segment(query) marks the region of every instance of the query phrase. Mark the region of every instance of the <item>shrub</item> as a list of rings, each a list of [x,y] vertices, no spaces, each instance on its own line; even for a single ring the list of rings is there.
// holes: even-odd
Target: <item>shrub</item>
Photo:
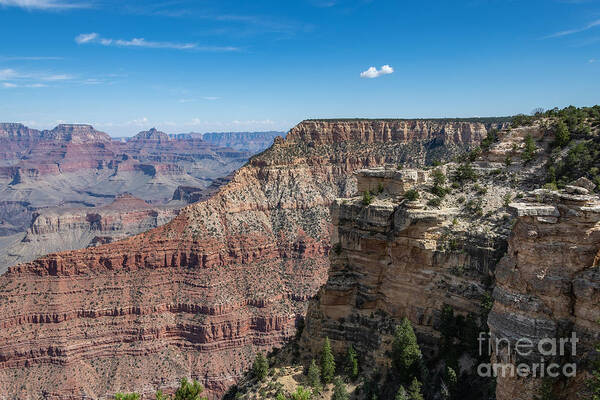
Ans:
[[[440,186],[445,184],[447,179],[444,173],[439,169],[435,169],[432,173],[433,180],[434,182],[434,186]]]
[[[414,201],[418,199],[419,199],[420,196],[418,191],[414,189],[409,189],[411,190],[406,191],[404,195],[405,198],[409,201]]]
[[[114,399],[117,400],[140,400],[140,394],[134,393],[117,393],[114,395]]]
[[[329,339],[326,337],[323,345],[321,357],[321,368],[322,380],[326,385],[332,381],[335,371],[335,365],[334,356],[333,356]]]
[[[295,392],[291,394],[292,400],[310,400],[312,396],[311,390],[305,389],[301,386],[298,386],[296,392]]]
[[[477,179],[477,175],[470,163],[463,163],[454,171],[454,175],[453,177],[454,181],[463,184],[468,181],[473,181]]]
[[[474,161],[481,155],[482,151],[480,147],[475,147],[474,149],[469,152],[467,157],[469,161],[473,162]]]
[[[497,142],[498,140],[498,131],[495,129],[490,129],[487,134],[485,138],[482,141],[480,146],[484,151],[488,151],[493,143]]]
[[[506,193],[503,197],[503,203],[504,207],[508,207],[512,200],[512,195],[510,193]]]
[[[368,190],[363,193],[363,197],[362,202],[364,206],[371,204],[373,200],[373,198]]]
[[[450,189],[440,186],[439,186],[436,185],[431,188],[430,192],[440,198],[442,198],[446,196],[450,191]]]
[[[510,166],[512,163],[512,157],[509,155],[507,155],[505,159],[504,164],[506,167]]]
[[[441,206],[442,200],[440,197],[435,197],[437,198],[430,199],[427,203],[428,206],[437,207]]]
[[[268,362],[262,353],[259,352],[256,356],[252,368],[252,373],[254,377],[260,381],[263,381],[266,377],[268,373]]]
[[[485,187],[478,184],[476,184],[475,186],[474,184],[474,189],[475,189],[477,193],[483,195],[487,193],[488,189]]]
[[[377,192],[378,194],[383,193],[384,189],[384,187],[383,183],[379,182]]]
[[[200,397],[204,389],[202,385],[196,380],[189,381],[185,378],[181,378],[180,385],[175,394],[173,400],[206,400],[206,397]]]

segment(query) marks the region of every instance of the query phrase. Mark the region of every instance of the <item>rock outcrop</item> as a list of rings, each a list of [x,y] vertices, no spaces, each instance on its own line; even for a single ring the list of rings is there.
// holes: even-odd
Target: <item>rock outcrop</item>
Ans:
[[[170,223],[119,242],[83,250],[55,254],[11,268],[0,280],[0,386],[9,397],[36,398],[44,394],[50,398],[71,399],[86,397],[104,398],[119,390],[150,393],[159,388],[173,387],[182,375],[198,378],[213,396],[221,394],[240,377],[258,350],[264,351],[284,343],[294,334],[296,321],[305,314],[308,301],[327,278],[330,226],[329,206],[335,198],[356,193],[356,182],[351,173],[358,168],[450,157],[466,147],[474,145],[485,135],[486,126],[480,123],[467,123],[362,121],[308,122],[296,126],[285,139],[278,138],[270,149],[254,157],[208,200],[185,207]],[[381,132],[391,132],[396,141]],[[374,132],[368,139],[362,132]]]
[[[358,187],[376,194],[371,204],[364,204],[362,197],[338,199],[331,206],[333,228],[332,241],[334,250],[330,254],[331,266],[327,282],[320,291],[316,302],[309,308],[302,344],[309,353],[316,355],[321,348],[323,339],[328,336],[335,350],[341,355],[351,343],[365,358],[365,370],[385,371],[390,360],[385,355],[389,351],[395,325],[404,317],[410,318],[423,349],[429,357],[436,353],[440,335],[439,331],[440,317],[443,308],[450,305],[457,314],[465,316],[471,314],[477,318],[481,313],[481,301],[487,290],[495,266],[503,252],[503,236],[499,231],[477,232],[463,209],[452,207],[429,207],[423,200],[409,201],[404,196],[408,190],[422,190],[431,184],[430,171],[406,170],[399,171],[370,169],[358,171]]]
[[[493,340],[494,362],[501,364],[518,365],[522,363],[531,366],[544,358],[546,364],[553,362],[563,365],[570,362],[577,363],[577,376],[568,380],[563,377],[551,381],[555,391],[563,399],[580,399],[584,394],[586,373],[590,360],[595,357],[593,350],[596,342],[600,341],[598,322],[600,318],[600,273],[598,269],[598,256],[600,249],[600,197],[585,194],[589,189],[567,185],[567,190],[575,193],[540,190],[531,193],[520,202],[511,204],[510,208],[517,218],[516,223],[508,242],[508,250],[496,270],[497,285],[494,291],[495,304],[488,318]],[[530,399],[540,391],[544,378],[539,371],[534,376],[520,377],[515,374],[500,375],[497,380],[497,399],[502,400],[521,400]],[[554,339],[559,343],[561,339],[571,339],[571,332],[575,332],[578,341],[574,355],[569,341],[563,354],[541,354],[537,347],[541,340]],[[534,343],[531,354],[518,353],[515,346],[519,340]]]

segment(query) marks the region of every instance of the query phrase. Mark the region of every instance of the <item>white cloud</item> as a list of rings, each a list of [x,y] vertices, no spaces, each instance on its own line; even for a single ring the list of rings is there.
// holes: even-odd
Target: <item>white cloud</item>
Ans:
[[[9,7],[18,7],[28,9],[49,10],[83,8],[90,7],[90,4],[86,3],[72,1],[54,0],[0,0],[0,6]]]
[[[11,69],[1,69],[0,72],[0,80],[6,80],[13,79],[17,77],[18,77],[18,73],[15,70]]]
[[[213,101],[221,99],[219,98],[221,97],[211,96],[207,96],[203,97],[204,100]]]
[[[143,38],[135,38],[127,40],[123,39],[102,38],[98,33],[84,33],[79,35],[75,38],[75,42],[79,44],[96,43],[105,46],[130,47],[147,48],[160,48],[165,49],[188,50],[211,51],[238,51],[240,48],[228,46],[201,46],[196,43],[183,43],[164,41],[150,41]]]
[[[96,40],[100,36],[96,33],[89,33],[87,34],[82,34],[78,35],[75,39],[76,43],[81,44],[90,42]]]
[[[377,78],[384,75],[392,74],[394,71],[392,67],[388,65],[383,65],[379,70],[375,67],[371,67],[369,68],[365,71],[361,72],[360,77],[363,78]]]
[[[17,87],[17,85],[13,83],[7,82],[3,82],[2,85],[5,88],[13,88]]]
[[[550,38],[562,37],[582,32],[586,31],[600,25],[600,19],[598,19],[593,21],[582,27],[568,30],[560,31],[550,35],[544,37],[545,39]]]

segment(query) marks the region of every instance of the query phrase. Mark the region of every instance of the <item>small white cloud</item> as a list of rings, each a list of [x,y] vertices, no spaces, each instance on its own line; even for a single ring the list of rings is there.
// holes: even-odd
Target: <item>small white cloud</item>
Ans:
[[[590,59],[589,58],[588,63],[592,64],[590,63],[594,63],[598,62],[598,60],[594,58]]]
[[[369,68],[365,71],[361,72],[360,77],[363,78],[367,78],[371,79],[373,78],[377,78],[384,75],[392,74],[394,71],[392,67],[388,65],[383,65],[379,70],[375,67],[371,67]]]
[[[89,33],[85,34],[82,34],[78,35],[75,39],[76,43],[80,44],[92,42],[99,38],[99,35],[96,33]]]
[[[17,87],[17,85],[13,83],[7,82],[3,82],[2,85],[5,88],[13,88]]]
[[[221,97],[211,96],[207,96],[203,97],[204,100],[213,101],[221,99],[219,98]]]

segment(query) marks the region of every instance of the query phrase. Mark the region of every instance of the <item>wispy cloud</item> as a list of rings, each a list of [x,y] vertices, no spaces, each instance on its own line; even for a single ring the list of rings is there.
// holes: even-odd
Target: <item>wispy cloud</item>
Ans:
[[[56,60],[60,60],[64,59],[62,57],[46,56],[0,56],[0,61],[37,61]]]
[[[361,72],[360,77],[363,78],[368,78],[370,79],[377,78],[384,75],[392,74],[394,71],[392,67],[388,65],[383,65],[379,70],[375,67],[371,67],[369,68],[365,71]]]
[[[75,79],[72,75],[61,73],[60,74],[47,72],[24,72],[9,68],[0,69],[0,82],[2,82],[2,87],[7,88],[39,88],[48,86],[49,83],[64,81],[69,81]]]
[[[78,1],[60,0],[0,0],[0,6],[7,7],[17,7],[32,10],[56,10],[65,9],[88,8],[92,4]]]
[[[227,52],[232,51],[238,51],[240,48],[229,46],[202,46],[197,43],[183,43],[164,41],[151,41],[143,38],[123,39],[114,39],[101,37],[98,33],[82,33],[75,38],[75,42],[79,44],[99,44],[105,46],[130,47],[147,48],[166,49],[187,50]]]
[[[560,31],[544,37],[544,39],[553,38],[555,38],[567,36],[586,31],[595,27],[600,26],[600,19],[598,19],[591,22],[584,26],[578,28]]]

